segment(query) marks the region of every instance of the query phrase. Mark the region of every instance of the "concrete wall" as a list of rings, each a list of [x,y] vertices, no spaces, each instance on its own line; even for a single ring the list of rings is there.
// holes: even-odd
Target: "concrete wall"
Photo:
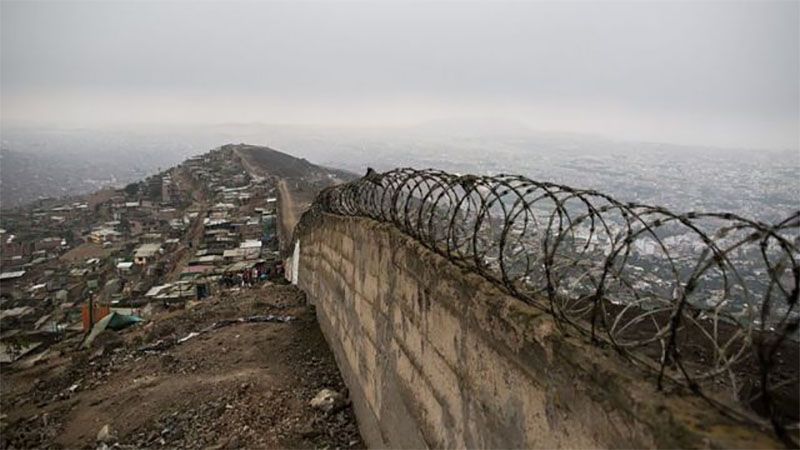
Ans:
[[[510,297],[481,277],[461,269],[389,226],[366,219],[322,215],[314,225],[299,231],[300,249],[296,281],[316,307],[318,319],[350,391],[363,436],[370,447],[416,448],[428,447],[467,448],[654,448],[726,447],[759,448],[778,446],[769,433],[750,429],[718,414],[700,399],[679,392],[667,396],[656,390],[654,382],[611,351],[588,345],[579,337],[566,335],[547,315]]]

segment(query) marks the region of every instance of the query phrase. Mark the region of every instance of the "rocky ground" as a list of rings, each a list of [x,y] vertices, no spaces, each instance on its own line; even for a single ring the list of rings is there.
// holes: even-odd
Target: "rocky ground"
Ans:
[[[216,296],[158,316],[149,321],[118,333],[109,330],[100,335],[89,350],[76,350],[73,345],[52,348],[46,357],[30,368],[3,367],[0,448],[347,448],[364,448],[345,389],[329,349],[317,325],[312,307],[305,304],[303,294],[291,286],[268,285],[256,288],[226,291]]]

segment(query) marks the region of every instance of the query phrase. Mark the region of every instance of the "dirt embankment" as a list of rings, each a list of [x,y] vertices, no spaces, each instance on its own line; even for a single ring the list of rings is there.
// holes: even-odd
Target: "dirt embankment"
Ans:
[[[4,369],[2,388],[2,425],[0,448],[96,448],[100,437],[107,445],[122,448],[363,448],[350,403],[343,399],[327,410],[311,406],[310,402],[324,387],[348,397],[332,355],[318,327],[312,307],[306,306],[303,294],[292,287],[271,285],[258,288],[226,291],[219,296],[199,302],[188,309],[165,313],[148,323],[116,333],[104,332],[87,352],[63,349],[38,365],[22,370]],[[288,321],[232,321],[241,318],[273,316],[293,318]]]

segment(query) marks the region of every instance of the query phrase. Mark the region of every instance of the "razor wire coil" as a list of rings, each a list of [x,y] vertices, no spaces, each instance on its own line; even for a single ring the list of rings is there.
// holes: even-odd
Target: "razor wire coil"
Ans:
[[[319,213],[364,217],[391,224],[454,263],[477,272],[518,299],[550,313],[559,324],[586,337],[591,342],[610,346],[634,363],[655,373],[660,388],[670,381],[680,383],[733,417],[760,422],[768,420],[785,444],[797,447],[798,350],[800,271],[800,210],[777,223],[764,223],[728,213],[676,213],[661,207],[620,201],[607,194],[510,175],[483,176],[451,174],[443,171],[402,168],[379,174],[370,169],[362,179],[323,190],[298,224],[298,231],[310,225]]]

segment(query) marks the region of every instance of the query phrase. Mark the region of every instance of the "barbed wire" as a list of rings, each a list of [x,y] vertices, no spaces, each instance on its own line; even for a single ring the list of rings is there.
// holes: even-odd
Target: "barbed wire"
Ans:
[[[478,176],[402,168],[379,174],[370,169],[362,179],[323,190],[297,227],[309,226],[319,212],[365,217],[390,223],[456,264],[474,270],[528,304],[551,313],[562,327],[573,329],[597,345],[609,345],[635,363],[656,373],[659,388],[666,389],[668,381],[683,384],[730,416],[764,424],[766,418],[786,445],[797,447],[799,379],[798,343],[800,275],[800,210],[779,223],[769,224],[726,213],[675,213],[661,207],[621,202],[603,193],[510,175]]]

